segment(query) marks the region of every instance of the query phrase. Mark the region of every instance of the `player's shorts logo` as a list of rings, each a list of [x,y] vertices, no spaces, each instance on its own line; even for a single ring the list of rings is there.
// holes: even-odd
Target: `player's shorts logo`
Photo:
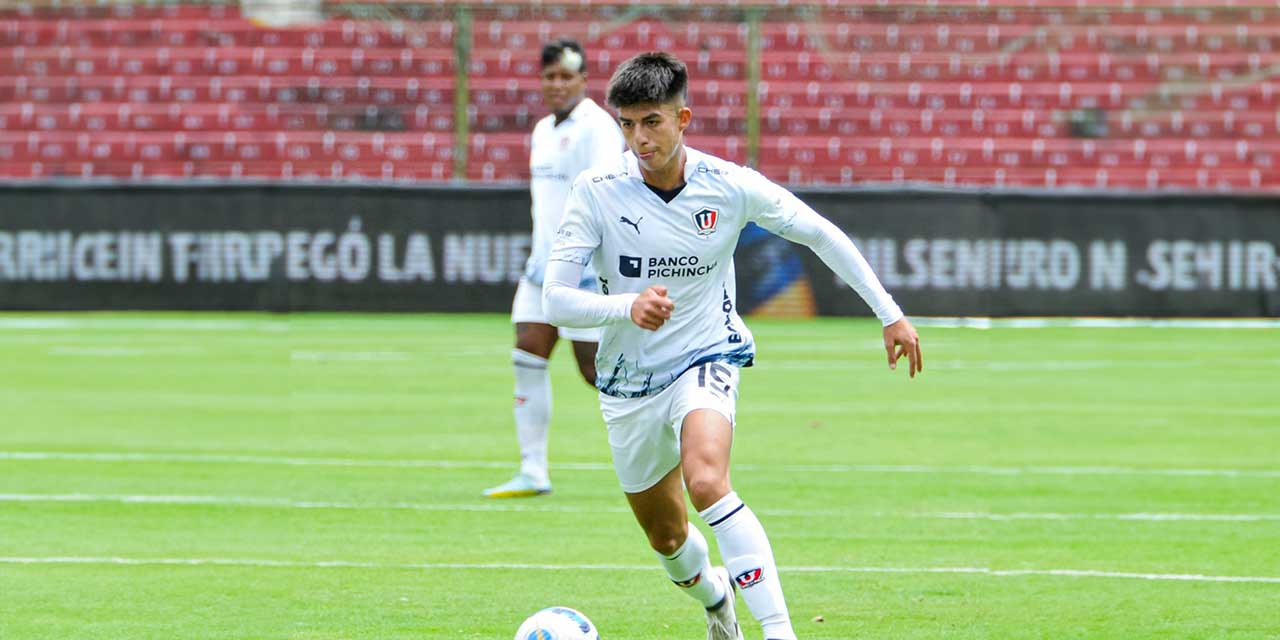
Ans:
[[[693,219],[699,235],[705,236],[714,233],[718,216],[718,210],[709,208],[704,208],[693,214]]]
[[[641,276],[642,258],[623,255],[619,255],[619,272],[622,276],[627,277],[637,278]]]
[[[755,568],[744,572],[735,577],[735,581],[740,589],[745,589],[753,586],[759,583],[763,580],[763,572],[762,568]]]

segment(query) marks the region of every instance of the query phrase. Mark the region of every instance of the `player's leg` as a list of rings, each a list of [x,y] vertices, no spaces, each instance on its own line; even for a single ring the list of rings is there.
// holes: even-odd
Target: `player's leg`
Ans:
[[[689,524],[679,463],[679,447],[675,427],[668,418],[670,397],[665,391],[653,397],[624,399],[602,396],[601,406],[608,429],[609,441],[618,478],[636,518],[671,581],[707,610],[709,637],[718,640],[741,640],[733,612],[733,595],[727,570],[711,566],[707,541],[698,529]]]
[[[598,337],[593,341],[585,341],[574,338],[573,343],[573,349],[578,368],[581,375],[586,383],[594,388],[597,374],[595,364],[595,360],[598,347]]]
[[[515,332],[516,338],[515,345],[516,349],[535,356],[543,360],[548,360],[558,340],[558,331],[555,326],[544,323],[530,323],[522,322],[515,324]]]
[[[681,432],[681,465],[692,503],[715,534],[723,560],[754,617],[761,622],[766,640],[795,640],[769,540],[759,520],[732,489],[729,476],[729,460],[734,430],[732,420],[736,403],[737,369],[713,362],[699,372],[700,386],[685,395],[687,412],[683,418]]]
[[[486,490],[484,496],[496,498],[537,496],[549,493],[551,489],[547,459],[547,454],[552,403],[551,384],[548,359],[558,339],[557,327],[544,323],[541,308],[541,288],[522,280],[519,284],[513,304],[512,318],[515,325],[516,340],[512,356],[515,384],[514,416],[521,455],[520,472],[508,482]]]
[[[711,566],[707,540],[697,528],[688,522],[680,468],[676,466],[653,487],[642,492],[625,494],[633,512],[662,566],[673,583],[707,610],[708,637],[717,640],[742,640],[741,632],[737,625],[732,602],[733,594],[728,571],[721,567],[715,568]]]
[[[549,486],[549,474],[547,457],[550,423],[552,412],[552,392],[549,368],[549,357],[558,339],[557,329],[553,325],[538,323],[517,323],[516,328],[516,344],[513,356],[515,379],[515,404],[514,413],[521,453],[521,473],[530,476],[541,485]]]

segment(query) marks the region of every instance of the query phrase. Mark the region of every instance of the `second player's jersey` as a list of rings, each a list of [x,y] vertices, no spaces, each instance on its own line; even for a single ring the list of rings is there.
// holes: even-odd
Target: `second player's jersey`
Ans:
[[[597,356],[597,385],[601,392],[616,397],[640,397],[659,392],[691,367],[702,362],[719,361],[748,366],[756,355],[753,337],[737,313],[733,257],[741,229],[751,221],[774,233],[787,230],[795,214],[787,192],[752,170],[686,147],[685,188],[667,203],[645,185],[635,157],[630,151],[582,174],[575,183],[550,259],[592,265],[599,276],[603,294],[639,293],[654,285],[665,285],[675,308],[671,318],[657,331],[645,331],[629,321],[605,325]]]
[[[598,163],[607,163],[616,158],[624,148],[624,143],[618,124],[609,114],[590,98],[583,98],[570,113],[567,119],[556,126],[554,115],[547,115],[535,125],[531,138],[530,153],[532,216],[533,230],[530,261],[539,273],[550,250],[553,238],[562,220],[565,202],[574,179],[579,173]],[[541,276],[537,275],[535,284],[540,284]]]

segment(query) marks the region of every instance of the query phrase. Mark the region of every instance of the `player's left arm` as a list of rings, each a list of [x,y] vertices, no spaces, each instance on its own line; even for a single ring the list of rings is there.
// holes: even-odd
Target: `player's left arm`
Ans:
[[[892,297],[885,289],[864,257],[845,233],[790,192],[760,177],[754,193],[748,193],[748,218],[766,229],[788,240],[807,246],[867,303],[882,323],[884,343],[890,369],[896,369],[896,363],[904,356],[908,358],[910,378],[923,369],[923,363],[919,335]]]

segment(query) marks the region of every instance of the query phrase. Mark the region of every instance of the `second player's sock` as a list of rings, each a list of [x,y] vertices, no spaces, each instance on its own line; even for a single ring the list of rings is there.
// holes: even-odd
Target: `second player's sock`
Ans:
[[[688,526],[688,534],[685,542],[673,555],[668,556],[658,553],[659,560],[671,580],[679,587],[707,609],[720,603],[726,594],[725,589],[713,575],[709,557],[707,541],[703,535],[691,522]]]
[[[549,425],[552,404],[550,375],[548,369],[548,360],[516,348],[512,353],[515,375],[515,404],[514,413],[521,454],[521,472],[531,476],[537,483],[548,483],[548,468],[547,457]]]
[[[763,626],[765,638],[780,640],[795,640],[769,540],[758,518],[738,497],[736,492],[731,492],[699,514],[715,533],[723,560],[752,614]]]

